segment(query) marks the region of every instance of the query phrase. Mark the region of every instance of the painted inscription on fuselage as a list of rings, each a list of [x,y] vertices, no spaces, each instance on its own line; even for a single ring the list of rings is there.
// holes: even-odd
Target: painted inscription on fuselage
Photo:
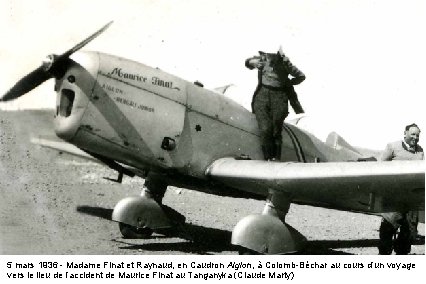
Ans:
[[[154,112],[155,110],[154,108],[150,107],[140,104],[137,103],[131,100],[130,100],[126,98],[116,97],[114,98],[117,103],[123,104],[133,108],[136,108],[140,110],[150,112]]]
[[[124,94],[124,91],[122,89],[108,85],[109,84],[104,84],[103,83],[102,88],[105,90],[115,93],[120,94]]]
[[[128,73],[121,70],[123,69],[115,67],[108,75],[116,75],[117,77],[131,80],[141,82],[145,82],[147,81],[147,77],[144,76],[139,74],[133,73]]]
[[[178,90],[180,91],[179,87],[175,86],[173,81],[168,81],[161,78],[155,76],[149,79],[148,81],[148,77],[145,76],[140,74],[127,72],[123,71],[122,68],[119,68],[115,67],[112,71],[107,74],[111,76],[116,76],[120,78],[126,79],[138,82],[146,83],[150,83],[155,86],[163,87],[165,88]]]
[[[151,84],[152,82],[152,85],[163,87],[171,89],[181,90],[178,87],[174,86],[172,81],[165,81],[157,77],[152,77]]]

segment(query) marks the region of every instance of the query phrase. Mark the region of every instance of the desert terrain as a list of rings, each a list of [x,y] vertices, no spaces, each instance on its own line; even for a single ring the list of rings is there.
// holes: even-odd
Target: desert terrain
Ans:
[[[46,137],[56,139],[53,130],[53,110],[15,111],[0,111],[0,254],[24,255],[41,254],[115,254],[119,255],[130,254],[238,254],[238,249],[230,244],[231,233],[234,226],[240,219],[249,214],[262,212],[264,201],[221,197],[179,188],[169,187],[163,202],[186,216],[186,223],[183,228],[166,236],[155,233],[150,239],[123,239],[118,229],[118,224],[110,220],[112,210],[117,202],[124,197],[139,194],[144,181],[139,178],[124,177],[122,185],[103,178],[116,178],[117,174],[110,169],[97,163],[30,143],[31,138]],[[377,254],[378,232],[380,217],[298,205],[292,205],[287,218],[288,223],[305,235],[308,240],[307,254],[352,254],[372,255]],[[413,246],[411,254],[425,254],[424,240]],[[419,232],[424,235],[424,224],[419,224]]]

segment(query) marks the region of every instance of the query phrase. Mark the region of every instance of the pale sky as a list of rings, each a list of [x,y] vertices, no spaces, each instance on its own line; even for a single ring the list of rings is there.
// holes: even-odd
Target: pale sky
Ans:
[[[426,48],[424,40],[426,21],[426,1],[352,0],[282,0],[242,1],[218,0],[206,1],[126,0],[122,1],[42,0],[34,1],[0,0],[0,33],[1,37],[0,56],[0,94],[4,94],[18,80],[39,65],[47,54],[64,52],[111,20],[115,23],[103,34],[86,46],[83,50],[96,50],[135,60],[171,73],[189,81],[199,80],[209,89],[232,83],[236,85],[228,95],[249,109],[251,97],[257,82],[257,73],[244,68],[244,60],[260,51],[276,52],[280,45],[293,63],[306,74],[307,78],[296,90],[308,116],[322,139],[328,131],[335,130],[353,145],[381,149],[390,141],[402,139],[404,125],[416,122],[425,130],[426,126],[424,115]],[[55,97],[52,80],[14,102],[0,105],[0,109],[54,107]]]

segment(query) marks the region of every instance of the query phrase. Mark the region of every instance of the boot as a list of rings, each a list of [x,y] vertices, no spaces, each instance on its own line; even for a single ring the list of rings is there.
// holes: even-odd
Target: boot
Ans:
[[[262,145],[262,151],[264,156],[264,160],[268,161],[269,160],[271,159],[271,154],[270,147],[268,147],[264,145]]]
[[[282,148],[280,143],[276,143],[274,144],[273,155],[272,160],[276,161],[280,161],[281,159],[281,148]]]

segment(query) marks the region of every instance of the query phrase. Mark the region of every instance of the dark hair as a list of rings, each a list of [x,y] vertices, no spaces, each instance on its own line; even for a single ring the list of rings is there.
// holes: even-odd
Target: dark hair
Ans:
[[[415,127],[419,129],[420,131],[420,129],[417,124],[413,123],[409,125],[408,124],[405,128],[405,131],[408,131],[411,127]]]

